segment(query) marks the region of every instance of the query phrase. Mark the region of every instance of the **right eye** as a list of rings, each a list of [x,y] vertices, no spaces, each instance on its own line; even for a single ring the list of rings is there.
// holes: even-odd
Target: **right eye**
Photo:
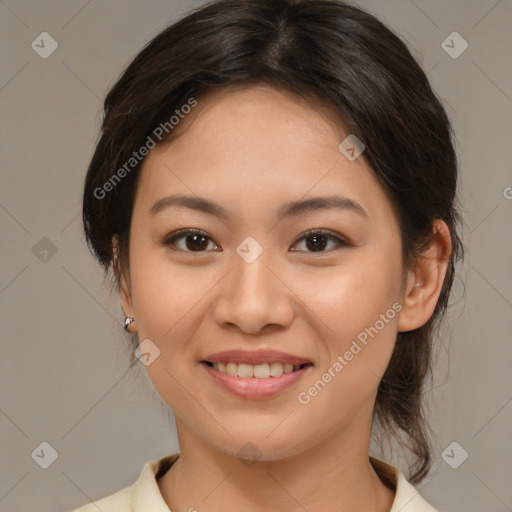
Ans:
[[[205,250],[208,245],[207,241],[209,240],[213,243],[210,237],[203,231],[196,229],[183,229],[169,235],[161,244],[169,248],[173,251],[179,250],[179,251],[191,253],[198,252],[205,252]],[[182,239],[186,242],[180,247],[176,242]]]

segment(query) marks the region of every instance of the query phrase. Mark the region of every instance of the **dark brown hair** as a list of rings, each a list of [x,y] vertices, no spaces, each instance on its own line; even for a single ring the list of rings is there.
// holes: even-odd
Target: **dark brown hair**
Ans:
[[[135,192],[141,163],[126,167],[134,152],[145,145],[157,127],[168,121],[176,110],[210,90],[235,85],[267,84],[327,105],[366,146],[363,155],[391,201],[400,223],[404,272],[412,268],[416,258],[432,239],[434,219],[442,219],[451,231],[452,251],[441,293],[433,314],[425,325],[412,331],[398,334],[391,360],[379,386],[374,415],[386,432],[398,437],[406,433],[406,444],[415,456],[414,468],[409,478],[413,483],[421,481],[431,468],[431,452],[422,396],[424,381],[431,373],[431,356],[434,333],[447,308],[457,260],[463,257],[463,246],[457,231],[462,219],[456,203],[457,165],[452,129],[442,104],[430,87],[427,77],[402,40],[372,15],[355,6],[335,0],[217,0],[197,9],[167,28],[150,41],[126,68],[105,99],[102,131],[87,172],[83,197],[83,219],[87,243],[107,274],[113,260],[113,235],[119,239],[118,264],[114,270],[117,287],[120,273],[128,268],[128,241]],[[174,132],[170,129],[158,143],[171,141]]]

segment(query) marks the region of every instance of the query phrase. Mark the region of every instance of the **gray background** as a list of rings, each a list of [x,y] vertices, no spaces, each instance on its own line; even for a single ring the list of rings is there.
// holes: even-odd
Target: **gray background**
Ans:
[[[0,273],[1,328],[0,419],[1,438],[0,511],[66,511],[132,484],[144,464],[179,449],[171,417],[152,388],[141,363],[130,372],[118,297],[109,294],[99,269],[84,244],[80,215],[82,183],[99,129],[101,101],[118,75],[143,45],[184,12],[202,3],[189,1],[38,1],[6,0],[0,2],[3,67],[0,81],[2,180],[0,199],[2,254]],[[511,151],[512,90],[511,57],[512,2],[508,0],[389,0],[365,0],[357,3],[375,14],[406,39],[442,99],[456,131],[466,228],[463,236],[469,252],[453,290],[451,311],[439,345],[436,383],[430,402],[432,427],[436,433],[434,469],[417,488],[426,499],[445,512],[502,512],[512,510],[510,429],[512,408],[510,332],[512,328],[511,225],[512,194]],[[57,50],[44,60],[30,45],[45,30],[58,42]],[[458,58],[452,58],[440,44],[456,30],[470,45]],[[44,470],[32,455],[45,440],[58,454],[57,460]],[[462,461],[463,449],[470,455],[456,470],[449,466]],[[455,440],[459,445],[441,454]]]

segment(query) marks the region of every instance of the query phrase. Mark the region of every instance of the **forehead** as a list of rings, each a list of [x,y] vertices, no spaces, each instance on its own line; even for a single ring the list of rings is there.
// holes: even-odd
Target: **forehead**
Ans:
[[[169,143],[160,145],[153,149],[144,161],[137,197],[147,207],[165,193],[182,193],[211,197],[220,203],[238,205],[250,215],[257,213],[276,202],[281,203],[313,195],[339,194],[357,199],[367,211],[389,210],[390,206],[380,185],[363,158],[350,161],[339,150],[338,145],[350,134],[339,117],[328,107],[267,86],[244,86],[217,90],[200,97],[197,106],[181,121],[175,136]]]

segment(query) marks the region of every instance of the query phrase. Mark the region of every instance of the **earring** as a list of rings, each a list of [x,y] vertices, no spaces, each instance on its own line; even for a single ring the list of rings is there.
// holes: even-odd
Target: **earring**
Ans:
[[[422,285],[424,281],[423,280],[419,282],[414,285],[414,288],[416,288],[420,286],[421,286],[421,283]]]
[[[124,324],[124,330],[128,332],[129,332],[128,329],[129,325],[136,320],[132,317],[125,317]]]

